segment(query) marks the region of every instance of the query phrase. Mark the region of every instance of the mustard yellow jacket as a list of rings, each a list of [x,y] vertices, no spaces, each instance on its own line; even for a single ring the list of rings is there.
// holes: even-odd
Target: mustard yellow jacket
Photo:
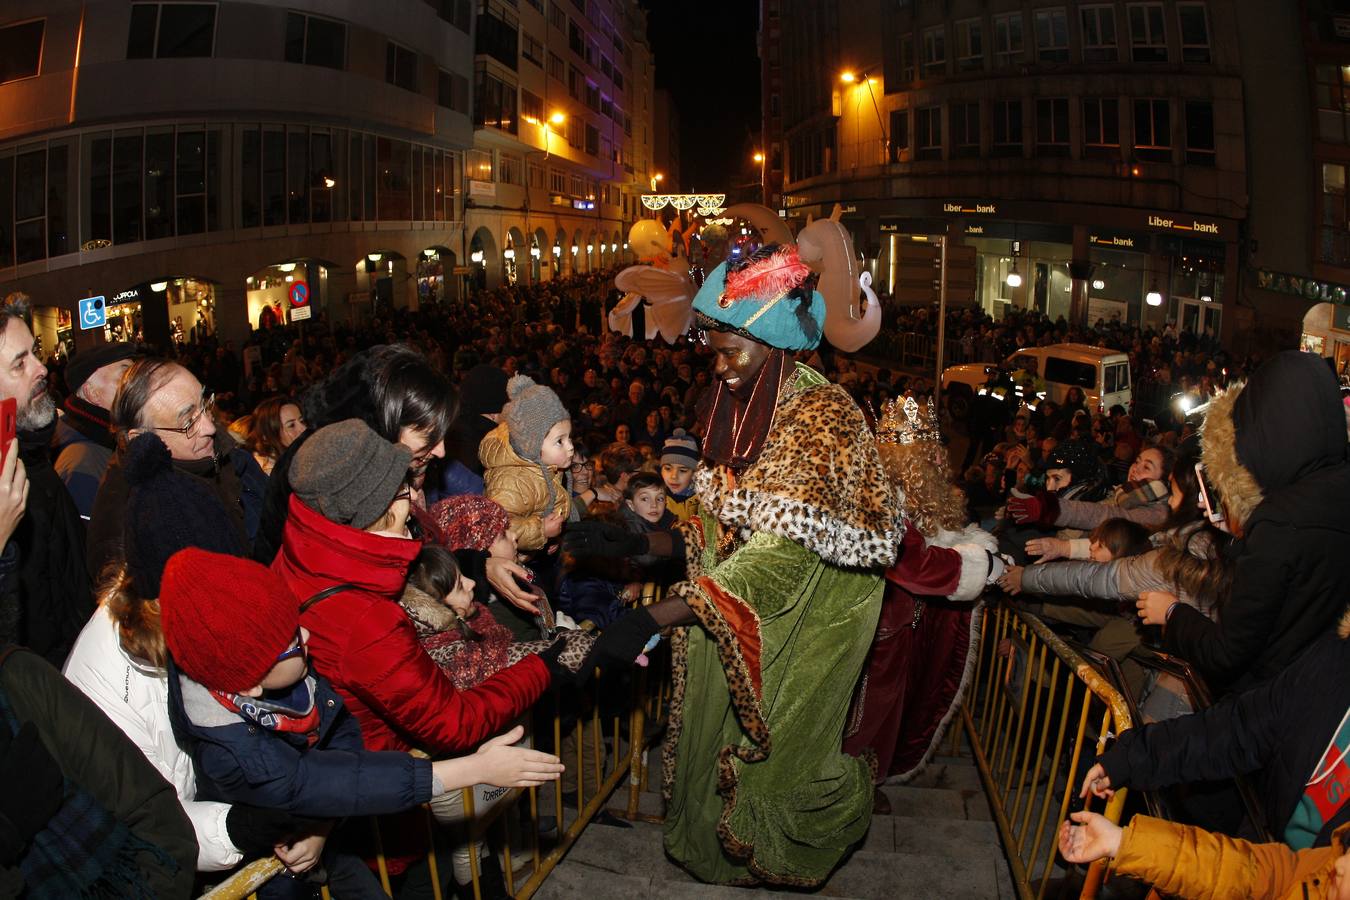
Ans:
[[[1142,815],[1134,817],[1125,830],[1113,866],[1116,871],[1152,884],[1160,893],[1195,900],[1315,900],[1333,897],[1332,882],[1335,862],[1342,853],[1342,841],[1350,835],[1350,823],[1336,830],[1330,846],[1296,851],[1281,843],[1257,844]]]
[[[555,512],[566,519],[571,509],[571,498],[560,473],[552,467],[541,469],[540,465],[520,457],[511,447],[507,423],[501,423],[484,437],[479,446],[479,457],[484,467],[484,494],[504,507],[510,516],[511,530],[515,533],[520,551],[533,551],[541,548],[548,542],[543,530],[543,517]],[[549,506],[549,481],[553,485],[553,501]]]

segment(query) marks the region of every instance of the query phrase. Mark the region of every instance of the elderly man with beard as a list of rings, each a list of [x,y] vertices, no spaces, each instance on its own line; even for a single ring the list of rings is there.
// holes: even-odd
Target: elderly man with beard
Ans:
[[[55,428],[56,403],[48,392],[47,367],[34,353],[35,339],[27,323],[29,312],[27,298],[17,298],[0,307],[0,399],[14,398],[17,407],[16,444],[30,483],[26,514],[14,532],[11,552],[18,552],[17,577],[7,578],[0,590],[0,644],[12,642],[27,646],[59,668],[95,606],[89,574],[85,566],[85,528],[73,500],[52,465],[49,450]]]

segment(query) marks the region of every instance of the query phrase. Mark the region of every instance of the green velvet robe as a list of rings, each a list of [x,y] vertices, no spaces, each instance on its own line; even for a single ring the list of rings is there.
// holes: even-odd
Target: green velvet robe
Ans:
[[[860,413],[844,393],[802,366],[781,399],[771,438],[759,460],[734,483],[715,470],[699,470],[703,515],[686,534],[691,556],[690,579],[671,590],[689,603],[702,625],[682,630],[673,642],[676,684],[670,731],[667,735],[665,848],[672,857],[702,881],[725,883],[765,882],[798,886],[817,886],[867,832],[871,815],[873,775],[865,761],[844,754],[840,746],[850,701],[877,627],[882,591],[881,566],[889,562],[901,532],[895,504]],[[791,457],[802,455],[836,473],[841,462],[858,471],[824,480],[835,490],[824,490],[792,472]],[[749,537],[724,559],[719,553],[719,520]]]

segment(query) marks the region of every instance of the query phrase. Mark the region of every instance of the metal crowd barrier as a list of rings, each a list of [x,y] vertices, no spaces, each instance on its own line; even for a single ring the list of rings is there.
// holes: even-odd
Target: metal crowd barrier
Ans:
[[[1044,898],[1054,873],[1058,828],[1078,802],[1077,793],[1084,775],[1109,738],[1132,727],[1128,703],[1105,679],[1035,616],[1001,602],[988,607],[981,626],[982,633],[974,687],[961,711],[974,758],[985,786],[1020,899]],[[1089,866],[1079,897],[1095,899],[1106,872],[1106,859]],[[1120,789],[1106,804],[1103,815],[1118,824],[1128,792]]]
[[[479,854],[482,844],[497,855],[508,892],[519,900],[530,899],[591,823],[601,815],[660,822],[660,816],[640,813],[640,798],[651,777],[648,755],[663,727],[671,692],[668,643],[664,641],[649,655],[649,666],[633,668],[628,702],[602,718],[602,706],[613,706],[613,698],[603,701],[599,691],[614,684],[603,680],[600,671],[584,691],[564,698],[573,712],[564,715],[555,693],[551,719],[554,750],[575,777],[575,796],[565,797],[559,781],[541,788],[514,789],[485,816],[475,816],[472,790],[464,790],[464,805],[474,899],[481,900]],[[202,900],[243,900],[284,869],[275,856],[251,861],[203,896]],[[449,864],[450,854],[428,808],[426,815],[431,848],[428,853],[434,896],[441,900],[438,871]],[[392,896],[391,881],[384,850],[379,818],[371,820],[377,872],[386,893]],[[645,583],[640,603],[648,605],[662,598],[662,588]],[[630,784],[621,806],[609,809],[610,799],[626,778]],[[541,827],[543,817],[552,816],[552,827]],[[623,736],[622,719],[627,718],[627,741]],[[565,721],[572,726],[564,733]]]

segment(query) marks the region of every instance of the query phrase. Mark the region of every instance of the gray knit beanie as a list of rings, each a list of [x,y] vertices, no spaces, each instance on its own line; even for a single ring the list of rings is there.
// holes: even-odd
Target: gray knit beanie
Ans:
[[[323,427],[307,438],[296,454],[289,471],[289,480],[294,493],[301,501],[331,521],[363,530],[381,518],[406,478],[412,455],[406,447],[385,441],[360,419],[348,419]]]
[[[528,376],[518,375],[511,378],[507,385],[507,393],[510,400],[502,410],[502,416],[507,425],[512,448],[521,458],[538,463],[542,444],[550,429],[559,422],[570,419],[570,415],[554,391],[546,386],[539,385]]]

